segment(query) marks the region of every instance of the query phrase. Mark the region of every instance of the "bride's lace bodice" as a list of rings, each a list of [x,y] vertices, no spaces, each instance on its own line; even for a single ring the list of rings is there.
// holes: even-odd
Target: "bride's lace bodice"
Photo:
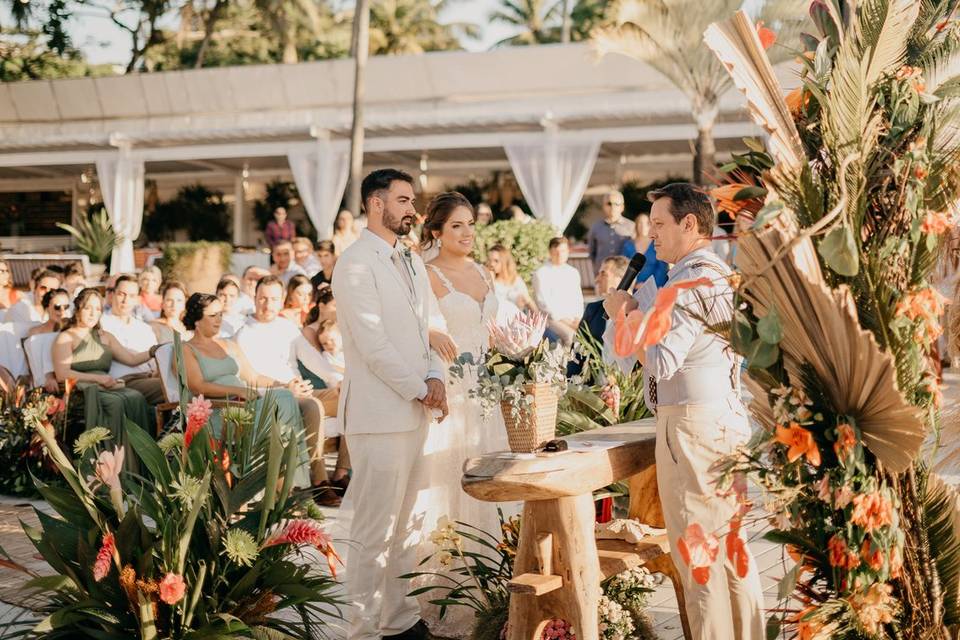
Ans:
[[[478,356],[488,348],[489,338],[488,323],[496,320],[498,304],[494,290],[489,285],[489,280],[483,272],[483,268],[475,264],[488,286],[488,290],[481,304],[469,295],[457,290],[440,269],[432,265],[428,265],[447,290],[446,294],[438,298],[440,310],[446,321],[448,333],[458,346],[461,353],[470,352]]]

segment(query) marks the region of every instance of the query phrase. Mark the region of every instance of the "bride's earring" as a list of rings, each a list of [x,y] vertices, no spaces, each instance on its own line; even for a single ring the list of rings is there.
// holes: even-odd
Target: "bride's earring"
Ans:
[[[442,241],[441,239],[437,239],[437,247],[440,248],[442,247]]]

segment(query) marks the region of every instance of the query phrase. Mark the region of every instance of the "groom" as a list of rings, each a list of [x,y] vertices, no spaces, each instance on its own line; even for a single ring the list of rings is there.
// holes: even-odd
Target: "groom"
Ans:
[[[421,621],[417,599],[406,597],[410,583],[398,577],[415,570],[415,552],[421,526],[413,517],[418,473],[422,465],[421,451],[431,418],[445,418],[447,409],[442,362],[429,346],[430,289],[425,267],[419,256],[410,253],[397,238],[408,234],[415,219],[413,178],[400,170],[382,169],[371,173],[362,181],[361,194],[369,224],[357,241],[346,250],[335,266],[332,283],[343,342],[345,369],[339,409],[348,439],[353,469],[348,498],[356,505],[349,538],[358,548],[350,554],[347,590],[357,608],[348,633],[349,640],[373,640],[383,638],[413,640],[426,637],[426,625]]]

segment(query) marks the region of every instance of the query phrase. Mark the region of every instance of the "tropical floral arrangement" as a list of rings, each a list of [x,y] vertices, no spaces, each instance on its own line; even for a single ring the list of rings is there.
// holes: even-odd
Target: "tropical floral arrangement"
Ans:
[[[22,386],[18,386],[8,394],[0,394],[0,467],[5,471],[0,476],[0,493],[16,496],[37,496],[32,477],[49,482],[55,481],[57,475],[56,469],[45,452],[43,443],[36,430],[42,428],[53,433],[59,442],[64,442],[69,394],[61,398],[45,393],[42,388],[29,390]]]
[[[566,366],[570,359],[570,350],[558,342],[552,344],[544,338],[547,317],[541,313],[516,315],[507,325],[501,326],[491,323],[489,329],[493,345],[478,363],[471,352],[463,353],[450,369],[451,375],[463,379],[468,366],[477,371],[477,385],[469,391],[470,397],[477,399],[485,415],[490,415],[504,403],[508,404],[515,419],[534,402],[526,386],[533,384],[545,384],[554,388],[561,395],[567,389]]]
[[[520,529],[520,516],[504,517],[503,511],[498,509],[501,526],[499,537],[462,522],[454,522],[445,517],[440,519],[430,537],[437,550],[421,562],[421,566],[434,563],[439,565],[439,571],[421,571],[401,576],[407,579],[433,578],[433,584],[422,586],[411,592],[411,596],[437,591],[441,596],[429,602],[441,607],[440,614],[442,618],[449,606],[465,606],[474,610],[477,620],[471,640],[502,640],[506,637],[509,605],[508,583],[512,577]],[[657,638],[644,611],[649,594],[654,590],[654,579],[645,568],[638,567],[609,578],[602,583],[603,594],[599,607],[599,629],[602,640],[650,639]],[[540,640],[575,640],[576,632],[562,618],[548,621]]]
[[[812,0],[809,10],[817,33],[803,36],[801,86],[785,98],[751,21],[743,13],[707,29],[706,39],[745,96],[753,118],[768,131],[768,149],[755,148],[735,162],[734,188],[726,189],[723,205],[754,220],[738,237],[736,313],[725,334],[748,362],[753,414],[762,427],[747,447],[725,463],[726,474],[717,491],[736,497],[741,507],[725,531],[707,531],[693,522],[677,547],[696,579],[704,582],[717,555],[725,552],[742,575],[748,566],[739,532],[751,509],[746,490],[748,476],[763,488],[765,516],[772,523],[767,538],[785,544],[795,563],[780,585],[781,603],[768,624],[768,638],[784,630],[800,638],[954,638],[960,623],[960,538],[956,529],[957,493],[929,470],[920,448],[940,427],[936,346],[944,300],[931,287],[931,272],[960,194],[960,79],[941,77],[960,42],[960,25],[952,18],[957,3],[937,0]],[[622,319],[619,333],[628,351],[635,346],[629,322]]]
[[[323,634],[322,616],[339,616],[338,600],[334,597],[336,552],[322,525],[322,514],[307,496],[294,493],[292,484],[298,457],[296,438],[284,442],[273,399],[267,396],[256,420],[253,406],[222,409],[222,438],[214,437],[210,424],[212,405],[200,395],[187,406],[185,431],[168,434],[158,442],[131,421],[126,424],[127,449],[114,443],[105,427],[88,428],[76,441],[77,461],[71,461],[48,429],[36,428],[68,488],[58,488],[38,481],[38,490],[58,515],[50,516],[38,510],[39,528],[25,527],[26,533],[57,575],[32,578],[26,586],[47,593],[46,618],[31,629],[19,631],[9,637],[42,638],[225,638],[229,637],[316,638]],[[137,458],[144,475],[128,472],[130,450]],[[327,557],[330,570],[319,569],[317,559]]]

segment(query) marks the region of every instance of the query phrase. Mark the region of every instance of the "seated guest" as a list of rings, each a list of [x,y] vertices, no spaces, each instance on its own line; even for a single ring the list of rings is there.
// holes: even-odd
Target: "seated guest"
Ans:
[[[70,316],[71,303],[67,291],[61,288],[56,288],[46,292],[42,299],[42,307],[47,318],[43,323],[31,327],[26,333],[26,337],[46,333],[58,332],[63,328],[63,324]]]
[[[537,307],[531,298],[526,284],[518,273],[516,263],[509,249],[501,244],[495,244],[488,250],[486,266],[493,276],[495,293],[500,304],[508,303],[523,311],[536,311]]]
[[[333,296],[332,288],[328,285],[322,285],[315,291],[314,300],[314,304],[305,322],[302,332],[304,336],[313,347],[320,351],[322,349],[319,343],[318,335],[320,323],[326,321],[336,321],[336,302]]]
[[[151,358],[152,350],[132,351],[126,348],[112,334],[101,327],[102,299],[97,289],[88,288],[81,290],[74,302],[75,313],[57,337],[51,350],[56,380],[61,383],[73,378],[83,392],[85,407],[85,423],[89,426],[105,426],[111,430],[114,441],[126,449],[125,466],[131,466],[136,459],[127,441],[125,423],[129,419],[148,432],[152,431],[152,416],[148,403],[142,394],[108,373],[114,360],[131,367],[141,366]]]
[[[614,290],[626,272],[629,262],[624,256],[611,256],[602,261],[595,282],[595,290],[600,299],[586,305],[579,327],[580,334],[590,336],[594,342],[602,347],[603,343],[603,335],[606,329],[606,318],[603,306],[603,299],[609,292]],[[568,376],[578,375],[582,370],[584,359],[583,355],[577,355],[573,361],[568,365],[567,372]]]
[[[274,264],[271,269],[272,274],[280,278],[285,286],[294,275],[305,275],[304,271],[293,259],[293,247],[291,242],[287,241],[282,241],[273,246],[272,256]]]
[[[486,226],[494,221],[492,209],[491,209],[490,205],[485,202],[480,202],[476,207],[476,226]]]
[[[186,301],[186,290],[185,285],[178,281],[172,280],[163,284],[161,291],[162,304],[158,319],[150,323],[159,344],[173,342],[173,332],[180,334],[187,341],[191,336],[183,321]]]
[[[357,240],[359,231],[355,227],[354,218],[351,212],[347,210],[340,210],[335,218],[333,228],[332,241],[335,247],[335,255],[341,255],[346,248],[347,248]]]
[[[40,269],[32,280],[32,294],[30,298],[24,297],[8,309],[4,318],[4,322],[37,323],[44,322],[47,318],[42,302],[44,295],[49,291],[60,288],[61,280],[56,273],[48,269]]]
[[[296,324],[298,328],[302,327],[312,306],[313,286],[307,276],[295,275],[287,283],[283,309],[281,310],[280,315]]]
[[[78,262],[68,264],[64,271],[62,286],[68,293],[72,302],[79,290],[87,286],[85,273],[82,264]]]
[[[246,321],[246,316],[235,311],[239,305],[238,301],[241,294],[239,286],[235,280],[225,277],[217,284],[216,294],[222,305],[222,317],[220,338],[232,339]]]
[[[249,315],[253,313],[255,308],[254,302],[256,286],[260,279],[267,275],[270,275],[270,271],[264,268],[255,266],[251,266],[244,269],[240,284],[240,294],[233,312],[242,315]]]
[[[295,324],[279,316],[284,292],[283,282],[277,276],[266,276],[258,283],[256,291],[256,311],[247,324],[237,333],[236,341],[256,373],[285,384],[302,380],[298,372],[298,361],[323,380],[333,380],[333,370],[316,349],[309,344]],[[314,486],[330,487],[322,455],[324,434],[323,423],[325,412],[334,412],[336,391],[324,389],[298,397],[301,412],[306,432],[311,464],[311,479]]]
[[[8,262],[4,259],[0,257],[0,311],[5,311],[17,303],[20,298],[20,293],[13,285],[13,278],[12,271]]]
[[[157,344],[156,335],[149,325],[134,316],[140,297],[139,285],[135,276],[127,274],[122,274],[117,277],[113,286],[113,304],[110,311],[103,314],[101,321],[103,329],[113,335],[117,342],[129,351],[134,353],[147,351]],[[152,360],[129,366],[125,361],[118,359],[110,371],[112,376],[124,379],[125,385],[141,392],[152,406],[165,401],[161,382],[157,375]]]
[[[313,245],[310,239],[302,236],[295,238],[292,242],[295,261],[304,271],[308,278],[312,278],[321,268],[319,261],[313,250]]]
[[[288,426],[294,434],[303,434],[303,423],[295,395],[309,394],[309,388],[300,381],[295,380],[282,384],[266,376],[258,375],[252,368],[236,344],[220,338],[223,305],[217,297],[211,294],[193,293],[187,302],[184,323],[193,334],[182,353],[188,390],[193,395],[202,395],[206,398],[256,400],[256,414],[263,409],[263,399],[259,397],[258,389],[272,389],[270,396],[276,403],[279,424]],[[212,423],[215,437],[221,437],[222,418],[219,412],[215,412]],[[305,473],[298,472],[301,487],[309,482]],[[306,452],[305,442],[299,449]],[[336,494],[327,489],[334,499]]]
[[[562,237],[556,237],[549,242],[549,259],[545,264],[536,270],[533,276],[534,293],[539,309],[548,315],[548,328],[560,342],[568,346],[572,343],[584,311],[584,303],[579,272],[573,267],[567,264],[569,253],[568,241]]]
[[[311,277],[311,281],[315,288],[323,284],[329,285],[332,281],[333,270],[336,263],[337,256],[334,244],[329,240],[318,241],[316,255],[321,268]]]
[[[162,275],[159,269],[155,266],[144,267],[138,277],[138,283],[140,287],[140,317],[146,321],[154,320],[160,316],[163,302],[163,294],[161,290],[162,280]]]
[[[345,369],[345,363],[342,345],[342,338],[335,318],[319,321],[316,338],[322,356],[330,365],[334,372],[330,376],[324,384],[328,388],[336,390],[335,403],[325,402],[325,410],[330,417],[336,417],[339,401],[339,392]],[[342,430],[341,424],[340,442],[335,470],[331,480],[334,485],[344,490],[348,488],[350,465],[346,434]]]

